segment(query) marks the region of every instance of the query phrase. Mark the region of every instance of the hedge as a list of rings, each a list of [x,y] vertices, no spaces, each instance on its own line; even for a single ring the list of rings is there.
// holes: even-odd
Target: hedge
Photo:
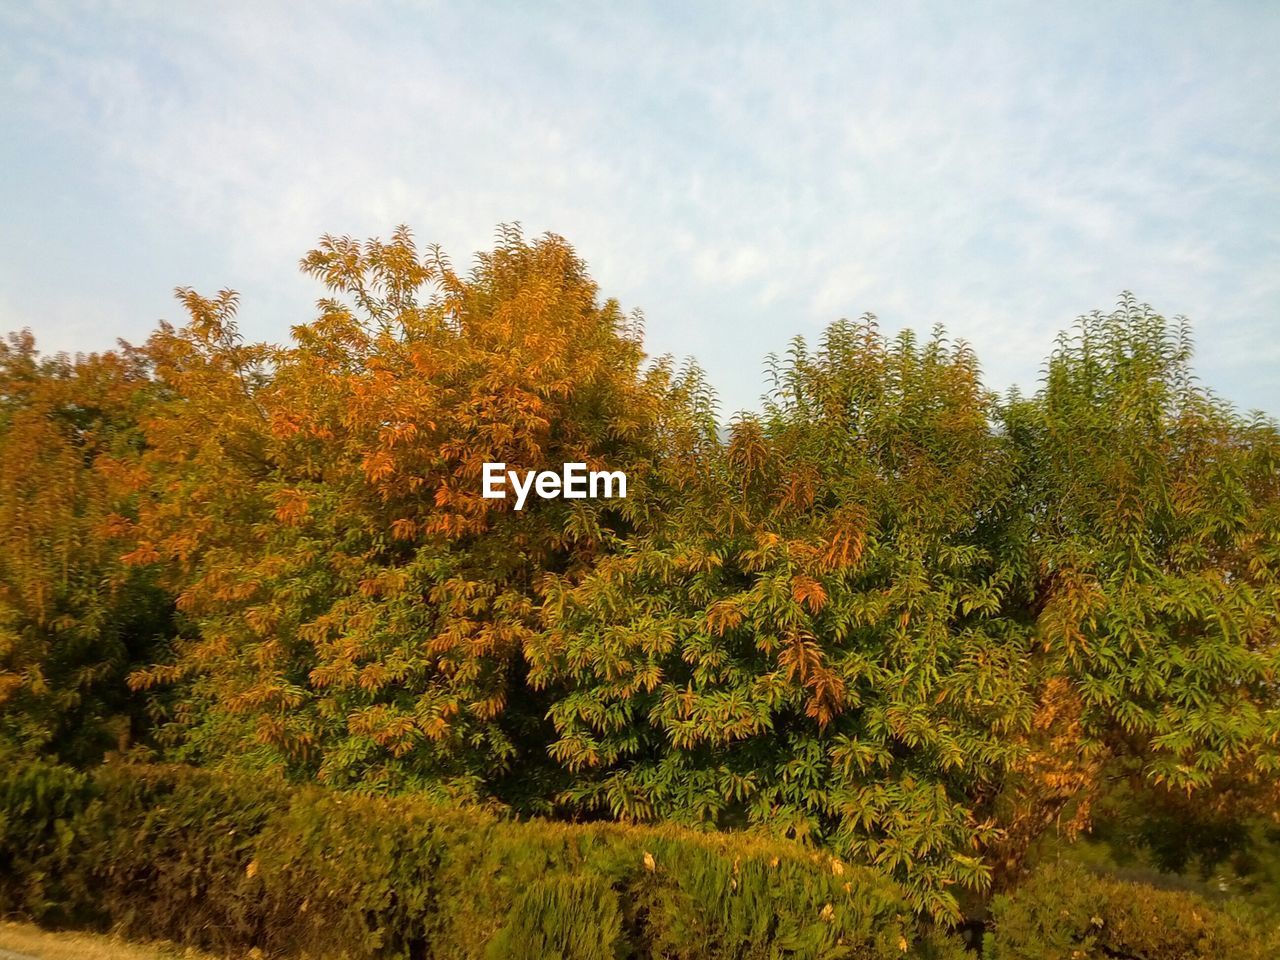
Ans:
[[[509,820],[483,810],[440,805],[422,798],[368,796],[185,767],[107,765],[86,773],[43,762],[19,762],[0,770],[0,911],[51,925],[116,930],[128,938],[163,939],[231,955],[255,949],[281,957],[530,960],[821,958],[958,960],[963,939],[917,925],[895,884],[877,874],[793,844],[745,833],[713,834],[676,829]],[[1047,865],[1012,892],[995,897],[984,945],[992,960],[1221,960],[1269,960],[1280,955],[1278,926],[1236,904],[1212,904],[1200,897],[1097,876],[1071,865]]]
[[[1044,865],[1011,893],[994,898],[991,919],[994,932],[988,939],[990,960],[1183,960],[1276,960],[1280,955],[1280,918],[1265,915],[1238,902],[1211,903],[1201,896],[1093,875],[1078,865],[1065,863]]]
[[[358,795],[182,767],[108,765],[86,774],[39,762],[13,766],[0,777],[0,910],[49,925],[116,929],[126,937],[157,938],[230,954],[257,948],[269,955],[323,958],[511,958],[581,960],[630,957],[710,958],[959,956],[959,941],[939,935],[921,936],[895,885],[878,875],[793,844],[742,834],[705,834],[674,829],[511,821],[485,811],[441,806],[419,798]]]

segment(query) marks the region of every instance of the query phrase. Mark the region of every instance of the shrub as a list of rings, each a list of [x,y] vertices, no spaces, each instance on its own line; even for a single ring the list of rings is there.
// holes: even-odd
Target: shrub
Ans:
[[[72,818],[83,811],[91,796],[91,783],[87,776],[65,767],[41,764],[13,766],[0,781],[0,909],[22,913],[38,920],[56,920],[60,909],[68,904],[70,896],[58,873],[50,871],[60,852],[71,844],[74,836],[68,825]],[[12,756],[0,755],[0,760],[12,765]]]
[[[702,833],[681,829],[508,820],[484,809],[441,805],[419,797],[384,797],[289,785],[262,776],[220,774],[179,766],[105,766],[88,775],[46,762],[8,763],[0,777],[0,913],[20,914],[50,925],[114,928],[128,937],[164,939],[231,954],[257,947],[271,956],[461,960],[597,960],[630,957],[700,960],[772,958],[959,958],[962,939],[916,923],[900,887],[876,873],[803,847],[749,833]],[[1217,905],[1194,895],[1097,877],[1074,865],[1048,866],[994,902],[989,952],[997,960],[1084,960],[1121,956],[1139,960],[1263,960],[1280,954],[1280,934],[1241,904]]]
[[[585,960],[608,960],[618,955],[622,937],[621,912],[617,896],[606,878],[596,873],[588,873],[580,876],[558,875],[536,883],[515,897],[508,921],[491,942],[485,956],[515,960],[557,960],[568,957],[579,957]]]
[[[245,872],[255,844],[270,815],[287,801],[287,791],[262,779],[225,782],[178,767],[101,767],[92,775],[74,773],[63,767],[39,762],[17,767],[0,784],[0,905],[0,911],[21,913],[46,924],[120,928],[125,935],[168,939],[212,949],[226,949],[256,940],[262,919],[262,885]]]
[[[1137,960],[1219,960],[1268,960],[1280,954],[1280,931],[1238,903],[1217,907],[1202,897],[1092,875],[1077,865],[1046,865],[1012,893],[995,897],[993,904],[994,937],[990,939],[992,960],[1086,960],[1121,957]]]
[[[482,810],[440,806],[420,798],[359,795],[179,767],[106,766],[87,776],[45,762],[13,766],[0,781],[0,907],[51,924],[114,927],[127,936],[168,939],[206,949],[349,958],[483,958],[558,957],[577,960],[631,956],[687,958],[819,957],[879,958],[948,948],[918,934],[896,884],[795,844],[744,834],[703,834],[666,828],[514,822]]]

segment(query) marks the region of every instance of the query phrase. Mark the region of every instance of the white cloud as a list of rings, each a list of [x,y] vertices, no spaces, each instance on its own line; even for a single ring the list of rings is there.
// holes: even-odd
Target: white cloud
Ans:
[[[654,351],[697,352],[731,408],[754,401],[761,356],[839,316],[876,311],[887,328],[943,323],[974,344],[994,383],[1032,383],[1054,333],[1078,312],[1110,305],[1125,286],[1164,309],[1213,323],[1207,374],[1228,373],[1239,397],[1280,408],[1263,341],[1276,342],[1280,253],[1280,107],[1263,92],[1279,88],[1280,15],[1256,7],[1187,13],[1180,25],[1149,11],[1058,10],[1004,4],[957,13],[933,5],[836,16],[801,5],[674,9],[286,6],[234,3],[218,9],[120,4],[6,12],[11,86],[8,127],[33,131],[79,163],[78,188],[101,201],[103,216],[158,252],[103,298],[148,305],[196,272],[244,290],[246,328],[278,339],[318,292],[293,267],[320,232],[385,233],[402,220],[464,261],[504,219],[565,234],[589,261],[605,293],[645,309]],[[12,303],[45,303],[25,268],[0,275]],[[29,158],[18,182],[50,190],[38,158]],[[69,311],[50,308],[45,322],[73,329]]]

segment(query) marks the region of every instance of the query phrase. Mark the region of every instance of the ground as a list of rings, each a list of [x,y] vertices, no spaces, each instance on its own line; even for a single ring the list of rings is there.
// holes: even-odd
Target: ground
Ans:
[[[208,955],[167,944],[135,944],[109,936],[66,932],[48,932],[30,924],[9,922],[0,922],[0,960],[112,960],[213,960]]]

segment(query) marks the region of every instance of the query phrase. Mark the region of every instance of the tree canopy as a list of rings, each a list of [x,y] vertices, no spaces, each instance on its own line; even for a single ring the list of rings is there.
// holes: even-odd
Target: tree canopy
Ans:
[[[960,891],[997,888],[1023,867],[1032,844],[1049,829],[1081,830],[1114,783],[1173,802],[1191,796],[1220,812],[1279,810],[1280,432],[1271,418],[1242,416],[1194,378],[1190,330],[1126,296],[1112,313],[1084,316],[1054,344],[1035,393],[992,393],[972,350],[944,333],[885,335],[873,317],[833,323],[813,345],[799,338],[770,362],[763,406],[720,424],[713,392],[696,366],[644,355],[641,320],[603,297],[566,241],[507,228],[465,274],[402,228],[388,241],[325,237],[301,264],[326,290],[314,320],[295,326],[288,345],[246,343],[236,328],[236,295],[179,291],[188,322],[161,326],[144,345],[84,358],[40,358],[28,334],[0,350],[0,733],[12,746],[86,757],[115,739],[198,764],[263,768],[364,791],[419,791],[551,816],[658,820],[797,836],[901,879],[921,912],[955,918]],[[628,474],[626,499],[530,501],[523,511],[481,495],[484,462],[537,471],[572,461]]]

